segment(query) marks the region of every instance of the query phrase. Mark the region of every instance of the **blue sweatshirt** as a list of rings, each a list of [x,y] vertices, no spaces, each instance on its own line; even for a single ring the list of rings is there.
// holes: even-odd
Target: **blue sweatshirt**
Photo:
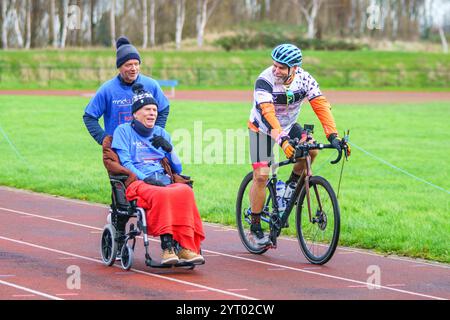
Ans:
[[[88,130],[97,142],[101,145],[105,135],[112,135],[118,125],[132,121],[132,115],[131,110],[133,93],[131,84],[128,84],[122,81],[119,75],[104,83],[98,90],[85,109],[85,113],[83,119]],[[135,83],[142,83],[145,90],[152,94],[155,99],[158,103],[158,116],[156,124],[164,129],[166,123],[169,110],[169,102],[162,91],[157,81],[148,77],[139,74]],[[104,122],[104,131],[97,120],[103,116]]]
[[[155,126],[150,137],[144,137],[140,135],[132,128],[130,123],[126,123],[118,126],[114,133],[112,145],[113,150],[118,154],[121,164],[137,175],[138,179],[143,180],[147,177],[156,174],[163,174],[164,170],[160,163],[163,158],[167,157],[174,173],[180,174],[182,170],[181,163],[173,148],[171,153],[166,152],[160,148],[156,149],[149,140],[155,136],[163,136],[171,144],[171,139],[168,133],[161,127]]]

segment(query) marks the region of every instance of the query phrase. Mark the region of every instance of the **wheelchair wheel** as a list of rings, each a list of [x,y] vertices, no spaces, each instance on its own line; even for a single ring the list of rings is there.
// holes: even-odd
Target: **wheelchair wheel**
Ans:
[[[133,263],[134,256],[134,252],[132,248],[127,244],[125,244],[122,246],[121,253],[121,265],[123,269],[128,271],[131,267]]]
[[[112,266],[115,262],[117,253],[118,245],[117,241],[115,241],[116,235],[116,230],[114,226],[110,224],[106,224],[104,228],[101,239],[101,254],[103,263],[108,266]]]

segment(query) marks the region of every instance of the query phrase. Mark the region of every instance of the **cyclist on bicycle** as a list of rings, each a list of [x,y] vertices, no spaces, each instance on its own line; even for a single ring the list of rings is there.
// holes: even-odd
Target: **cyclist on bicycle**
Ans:
[[[341,147],[334,119],[331,112],[331,106],[320,90],[317,81],[307,72],[301,68],[302,62],[302,51],[293,44],[281,44],[273,49],[271,54],[273,65],[264,70],[256,80],[254,92],[254,102],[248,123],[249,130],[251,158],[253,169],[253,182],[250,193],[251,211],[251,231],[257,245],[264,246],[271,244],[269,238],[263,233],[260,222],[260,215],[263,209],[266,195],[265,187],[269,174],[268,162],[273,160],[273,147],[276,142],[283,150],[287,158],[294,157],[295,148],[289,143],[289,139],[299,138],[304,140],[306,136],[304,131],[297,121],[303,100],[307,98],[321,123],[327,138],[334,147],[339,151]],[[306,166],[305,161],[295,162],[289,181],[298,182]],[[310,154],[313,161],[317,154],[318,150],[311,150]]]

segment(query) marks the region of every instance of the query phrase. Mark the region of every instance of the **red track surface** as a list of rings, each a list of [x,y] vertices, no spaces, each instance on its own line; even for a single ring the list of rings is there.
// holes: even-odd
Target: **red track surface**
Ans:
[[[418,103],[436,101],[450,101],[450,92],[416,92],[374,91],[337,91],[325,90],[324,93],[328,99],[332,104],[369,104],[378,103],[382,104],[395,103]],[[240,90],[206,90],[208,91],[197,90],[185,91],[177,90],[174,97],[168,96],[170,100],[212,101],[225,102],[252,102],[252,92]],[[71,90],[1,90],[0,95],[20,95],[53,96],[81,96],[90,97],[95,93],[91,91]]]
[[[105,206],[0,187],[0,299],[210,299],[219,300],[244,299],[450,299],[450,266],[407,259],[385,257],[365,251],[339,248],[330,262],[324,266],[315,266],[308,263],[301,253],[296,239],[280,239],[279,247],[260,256],[248,254],[241,243],[236,230],[212,224],[205,224],[206,238],[202,248],[207,263],[192,270],[172,269],[152,269],[145,266],[142,239],[137,240],[133,269],[125,273],[117,262],[114,267],[106,267],[100,261],[99,242],[107,211]],[[79,266],[81,273],[81,289],[69,289],[67,285],[67,268],[72,265]],[[381,279],[380,287],[369,289],[367,282],[372,273],[367,273],[370,266],[379,267]],[[150,246],[152,257],[159,258],[160,247],[158,241],[152,241]]]

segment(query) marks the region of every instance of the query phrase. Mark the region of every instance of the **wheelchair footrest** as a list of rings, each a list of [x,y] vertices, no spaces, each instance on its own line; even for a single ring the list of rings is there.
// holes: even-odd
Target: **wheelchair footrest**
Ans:
[[[150,259],[146,259],[146,261],[145,262],[148,267],[157,268],[173,268],[171,267],[182,268],[193,269],[195,268],[195,264],[187,262],[180,262],[176,264],[173,265],[169,264],[162,264],[158,262],[156,262]]]

